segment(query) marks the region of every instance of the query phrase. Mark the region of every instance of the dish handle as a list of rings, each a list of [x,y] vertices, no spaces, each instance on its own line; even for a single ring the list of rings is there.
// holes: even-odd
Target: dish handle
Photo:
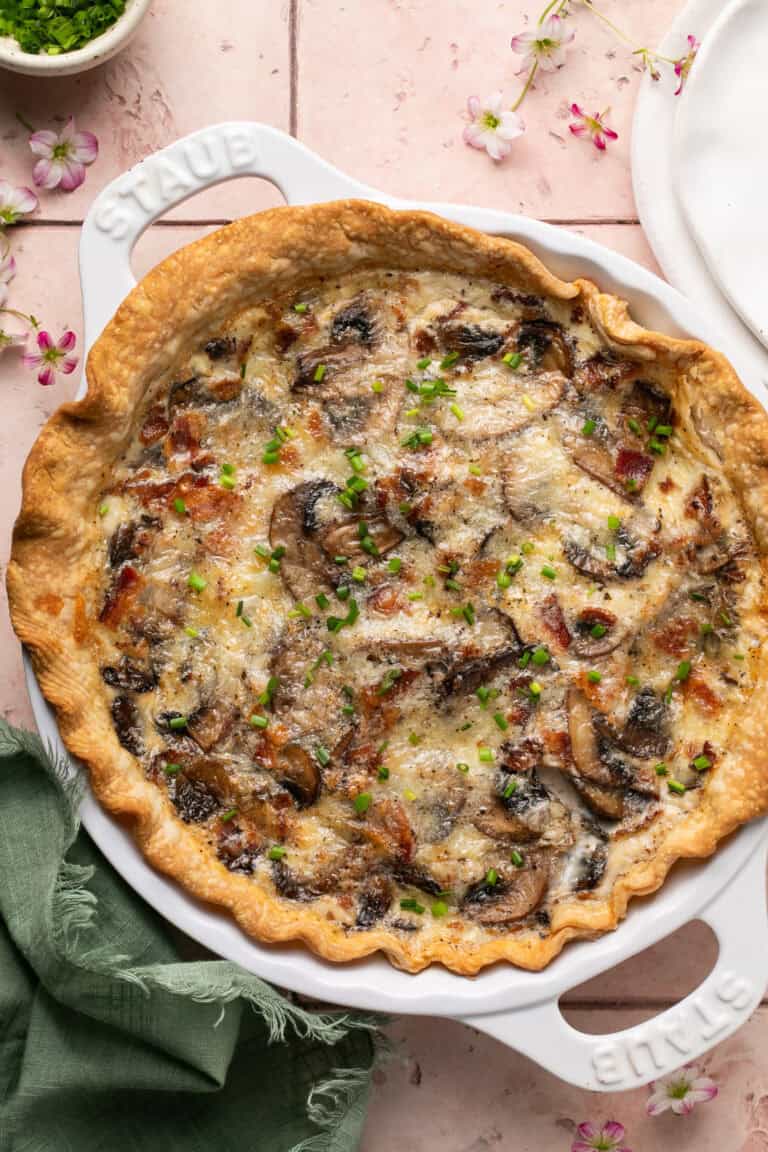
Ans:
[[[765,914],[765,874],[768,843],[764,838],[741,872],[698,915],[716,934],[720,951],[714,968],[699,986],[675,1006],[642,1023],[605,1036],[581,1033],[566,1022],[555,999],[503,1013],[462,1017],[462,1021],[493,1036],[536,1061],[563,1080],[584,1089],[604,1092],[621,1091],[643,1086],[691,1062],[736,1031],[758,1006],[768,981],[768,920]],[[761,895],[756,907],[755,892]]]
[[[169,210],[203,190],[225,181],[246,176],[263,178],[276,185],[290,205],[349,197],[380,197],[373,190],[338,171],[292,137],[269,126],[252,122],[228,122],[206,128],[187,136],[148,157],[109,184],[95,200],[84,222],[80,247],[80,267],[85,313],[85,343],[88,350],[136,282],[130,266],[131,251],[144,231]]]

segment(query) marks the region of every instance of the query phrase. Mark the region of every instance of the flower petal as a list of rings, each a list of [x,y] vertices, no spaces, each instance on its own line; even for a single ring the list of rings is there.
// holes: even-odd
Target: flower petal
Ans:
[[[88,131],[80,131],[75,133],[72,139],[74,159],[83,164],[88,165],[94,162],[97,158],[99,150],[99,144],[96,135]]]
[[[35,132],[30,136],[28,141],[30,149],[35,155],[49,159],[52,157],[54,147],[59,143],[59,138],[57,134],[50,130],[40,130]]]
[[[55,189],[59,184],[62,178],[63,172],[63,163],[59,160],[51,160],[42,158],[36,162],[33,171],[33,179],[36,186],[49,190]]]
[[[578,1124],[577,1133],[581,1139],[587,1141],[593,1141],[599,1136],[599,1130],[596,1124],[590,1121]]]
[[[57,349],[61,352],[69,352],[76,346],[76,334],[71,330],[65,330],[56,345]]]
[[[697,1080],[692,1083],[689,1095],[695,1102],[707,1102],[713,1099],[717,1096],[719,1091],[718,1086],[713,1083],[706,1086],[696,1086],[701,1085],[701,1081]]]
[[[63,161],[63,172],[60,182],[60,186],[63,191],[70,192],[75,190],[82,185],[85,179],[86,173],[85,165],[77,161],[70,159]]]
[[[514,52],[519,54],[528,52],[536,39],[536,34],[530,31],[527,31],[514,36],[511,41],[511,47]]]
[[[42,353],[46,353],[54,348],[54,343],[48,331],[44,330],[40,330],[37,334],[36,342],[39,349]]]
[[[76,356],[65,356],[57,366],[58,370],[65,375],[71,374],[77,367],[80,359]]]
[[[480,115],[481,109],[481,103],[479,97],[475,95],[473,95],[468,98],[467,104],[469,113],[474,120]]]
[[[0,263],[0,283],[7,285],[12,278],[16,275],[16,265],[15,258],[11,255],[7,255]]]
[[[667,1111],[672,1105],[672,1098],[667,1095],[665,1089],[659,1089],[650,1096],[646,1103],[646,1113],[651,1117],[655,1117]]]
[[[678,1115],[689,1115],[693,1110],[695,1103],[691,1098],[690,1093],[687,1093],[685,1097],[672,1099],[671,1103],[672,1111]]]
[[[485,149],[484,131],[478,124],[474,123],[466,126],[463,133],[464,142],[471,147],[481,149]]]
[[[33,369],[37,368],[43,361],[43,357],[39,354],[27,351],[23,352],[22,360],[23,364],[26,368]]]
[[[56,373],[54,369],[50,364],[46,364],[39,372],[37,378],[39,384],[43,386],[50,386],[54,384],[56,380]]]
[[[602,1129],[602,1136],[617,1143],[622,1140],[625,1134],[625,1128],[621,1123],[611,1120],[606,1121]]]
[[[572,1143],[570,1152],[594,1152],[594,1143],[581,1140],[577,1140]]]
[[[575,136],[580,137],[587,134],[588,130],[585,124],[570,124],[569,127],[570,132]]]
[[[570,112],[575,116],[580,118],[584,118],[585,114],[581,108],[577,103],[572,103],[570,106]]]

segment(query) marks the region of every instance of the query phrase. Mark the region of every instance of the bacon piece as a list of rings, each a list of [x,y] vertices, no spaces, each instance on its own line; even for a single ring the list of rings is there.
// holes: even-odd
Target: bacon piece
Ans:
[[[166,441],[165,450],[166,458],[176,453],[188,453],[194,456],[198,452],[207,422],[205,417],[201,412],[192,411],[188,412],[179,412],[175,415]]]
[[[685,616],[663,622],[663,627],[654,630],[651,634],[656,647],[663,651],[676,656],[683,656],[690,647],[690,638],[699,633],[699,625],[697,620],[691,617]]]
[[[149,411],[139,434],[140,441],[146,445],[150,445],[165,437],[169,426],[164,404],[156,404]]]
[[[723,706],[723,702],[704,678],[694,673],[682,685],[683,691],[686,697],[692,699],[697,709],[705,715],[711,717],[718,716]]]
[[[115,627],[121,620],[126,610],[135,598],[143,582],[143,578],[137,570],[129,565],[125,565],[119,572],[113,581],[107,593],[99,618],[101,622],[111,627]]]
[[[635,482],[630,487],[633,492],[637,493],[643,489],[654,467],[654,459],[642,452],[630,448],[620,447],[616,457],[615,468],[616,474],[626,486],[629,481]]]
[[[540,617],[546,629],[562,648],[567,649],[570,645],[572,638],[566,622],[557,596],[553,592],[538,608]]]

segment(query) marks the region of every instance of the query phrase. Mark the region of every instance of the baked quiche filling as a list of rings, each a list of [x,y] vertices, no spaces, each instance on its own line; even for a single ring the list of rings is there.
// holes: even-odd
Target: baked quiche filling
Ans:
[[[118,740],[220,865],[290,905],[306,905],[346,934],[377,929],[474,945],[501,935],[542,935],[557,927],[558,907],[606,894],[626,869],[654,853],[654,825],[678,821],[699,804],[711,774],[728,758],[731,717],[751,693],[750,656],[765,639],[760,564],[739,501],[693,428],[678,418],[660,364],[620,355],[602,340],[579,303],[523,293],[478,277],[374,269],[317,282],[311,290],[250,307],[178,361],[171,380],[149,389],[137,427],[93,510],[101,541],[98,581],[82,590],[81,614],[98,622],[92,634]]]

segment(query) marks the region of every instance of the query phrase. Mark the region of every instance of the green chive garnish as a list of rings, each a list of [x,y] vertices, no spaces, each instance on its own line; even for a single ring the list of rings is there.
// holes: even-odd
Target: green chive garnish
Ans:
[[[108,503],[102,503],[97,509],[99,517],[104,517],[107,513],[109,509]]]
[[[330,753],[327,748],[322,745],[318,745],[315,749],[315,755],[320,765],[324,767],[327,766],[330,761]]]
[[[510,369],[514,370],[518,368],[522,362],[523,358],[522,353],[517,353],[507,352],[502,358],[502,362],[507,365]]]
[[[316,382],[322,382],[325,376],[326,372],[326,366],[321,363],[317,365],[314,373],[313,380]]]
[[[194,591],[199,592],[203,591],[207,586],[207,581],[196,572],[192,571],[189,575],[187,581],[188,587]]]
[[[193,639],[198,638],[200,634],[198,629],[191,626],[186,626],[184,629],[185,634],[189,637]]]
[[[308,310],[308,304],[304,302],[301,302],[294,304],[293,309],[296,313],[301,314],[305,314]]]
[[[493,716],[494,721],[501,731],[506,731],[509,726],[508,722],[501,712],[495,712]]]
[[[686,660],[680,663],[675,674],[675,679],[681,682],[685,681],[689,677],[691,670],[691,662]]]
[[[597,622],[592,627],[590,630],[590,635],[595,639],[600,639],[606,634],[607,630],[606,626],[604,624]]]
[[[361,792],[355,797],[353,802],[355,810],[359,815],[365,814],[370,806],[372,801],[372,795],[368,792]]]
[[[465,774],[469,774],[470,770],[470,765],[465,762],[457,762],[456,766],[457,770]]]
[[[412,898],[405,898],[400,900],[400,908],[404,910],[413,912],[420,915],[424,913],[425,909],[418,901]]]
[[[168,775],[174,775],[181,771],[181,765],[174,763],[167,763],[162,766],[164,772]]]
[[[556,571],[552,566],[548,565],[544,565],[541,569],[541,575],[546,578],[550,580],[555,580],[557,575]]]
[[[269,726],[269,719],[261,715],[255,714],[250,717],[249,722],[252,727],[264,730]]]
[[[523,867],[524,863],[524,858],[520,852],[516,850],[513,850],[510,855],[510,859],[512,863],[515,867],[519,868]]]
[[[590,670],[587,675],[587,678],[590,683],[596,684],[600,683],[602,679],[602,675],[599,671],[595,670]]]
[[[184,500],[180,498],[174,498],[173,504],[175,511],[180,515],[186,514],[187,508],[186,504]]]
[[[437,900],[431,907],[431,912],[434,918],[439,918],[445,916],[448,912],[448,905],[442,900]]]
[[[389,779],[390,773],[389,768],[385,765],[379,765],[377,772],[378,778],[381,780],[385,780]]]
[[[512,795],[513,795],[517,788],[517,782],[513,779],[508,782],[504,789],[502,794],[504,799],[510,799]]]
[[[440,368],[445,369],[450,367],[458,361],[459,357],[459,353],[454,351],[446,354],[440,362]]]
[[[615,532],[619,530],[621,526],[621,519],[617,516],[613,515],[609,515],[607,519],[607,523],[610,530]]]
[[[281,846],[275,845],[268,851],[268,858],[273,861],[278,861],[283,859],[287,853],[287,849]]]
[[[486,885],[493,887],[498,883],[498,873],[495,868],[490,868],[487,872],[485,877],[485,881]]]
[[[221,814],[219,818],[221,822],[228,822],[234,818],[237,815],[238,809],[234,807]]]
[[[591,418],[587,418],[584,423],[581,430],[582,434],[588,437],[593,434],[597,426],[596,421]]]
[[[547,648],[543,646],[538,646],[533,652],[531,656],[532,663],[537,666],[543,666],[548,663],[550,659],[550,655]]]
[[[187,728],[188,724],[188,718],[185,716],[177,716],[169,719],[168,723],[171,730],[183,730]]]
[[[684,784],[671,778],[668,782],[668,787],[669,791],[679,795],[684,794],[687,790]]]
[[[478,758],[480,762],[488,763],[493,761],[495,757],[495,751],[489,747],[482,746],[478,748]]]
[[[712,766],[712,762],[708,756],[702,754],[694,759],[692,763],[694,767],[697,771],[704,771],[708,769]]]
[[[328,608],[330,602],[328,598],[324,593],[319,593],[315,598],[316,603],[319,608],[324,610]]]
[[[665,763],[661,762],[655,766],[655,771],[656,775],[660,776],[664,776],[668,775],[668,769]]]

